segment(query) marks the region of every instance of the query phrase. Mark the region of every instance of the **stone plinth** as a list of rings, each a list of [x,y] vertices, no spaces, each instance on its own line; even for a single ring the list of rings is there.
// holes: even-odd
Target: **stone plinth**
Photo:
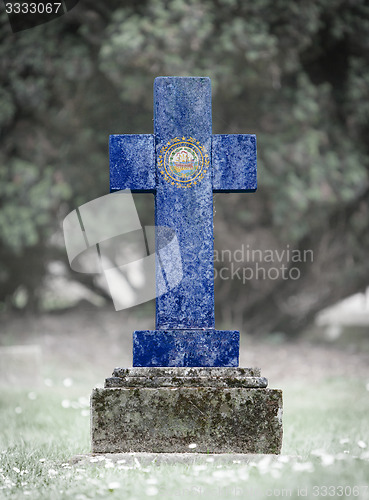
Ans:
[[[260,376],[259,369],[243,368],[158,368],[145,368],[115,369],[112,377],[107,379],[103,389],[94,389],[91,398],[91,414],[92,452],[97,453],[139,452],[183,453],[190,452],[189,444],[197,444],[193,450],[199,453],[279,453],[282,445],[282,390],[267,389],[267,380]]]
[[[153,330],[135,331],[133,335],[133,367],[197,367],[201,366],[210,367],[238,367],[239,361],[239,331],[232,331],[209,329],[198,329],[186,330]]]

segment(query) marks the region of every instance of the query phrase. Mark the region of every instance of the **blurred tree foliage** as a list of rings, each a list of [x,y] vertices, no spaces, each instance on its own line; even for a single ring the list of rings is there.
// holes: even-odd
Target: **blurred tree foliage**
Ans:
[[[292,333],[305,326],[319,309],[365,287],[369,281],[368,247],[369,135],[369,8],[365,0],[309,0],[301,3],[288,0],[154,0],[93,2],[84,0],[63,18],[27,31],[12,35],[4,13],[1,18],[0,73],[0,129],[1,133],[0,170],[0,301],[8,301],[21,285],[29,292],[29,307],[37,308],[39,291],[50,261],[66,259],[60,241],[60,221],[69,210],[108,191],[107,139],[110,133],[152,133],[152,84],[157,75],[209,75],[213,82],[213,133],[257,133],[258,139],[259,189],[257,195],[215,195],[216,248],[236,249],[248,245],[250,249],[313,249],[315,262],[285,263],[300,270],[300,280],[216,280],[217,319],[254,331],[283,331]],[[229,266],[229,262],[216,262],[217,268]]]

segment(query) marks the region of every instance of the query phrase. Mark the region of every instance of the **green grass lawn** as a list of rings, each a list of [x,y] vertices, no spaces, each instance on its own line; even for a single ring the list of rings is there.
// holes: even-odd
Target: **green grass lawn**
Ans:
[[[90,498],[115,499],[137,499],[153,497],[162,499],[191,498],[212,499],[289,497],[294,498],[369,498],[369,393],[366,386],[367,381],[342,378],[328,379],[310,386],[306,381],[282,386],[284,393],[284,444],[280,458],[258,457],[249,464],[237,463],[222,464],[215,458],[206,456],[192,465],[144,464],[137,460],[132,463],[114,463],[108,459],[96,462],[89,459],[81,464],[71,465],[70,459],[75,455],[90,453],[88,400],[90,387],[82,386],[44,388],[33,392],[2,390],[0,394],[0,498],[67,499],[81,500]]]

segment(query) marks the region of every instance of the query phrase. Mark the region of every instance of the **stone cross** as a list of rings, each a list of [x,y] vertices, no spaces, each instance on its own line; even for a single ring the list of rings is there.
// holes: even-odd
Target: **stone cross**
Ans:
[[[208,77],[159,77],[154,80],[154,134],[110,135],[110,191],[129,189],[133,192],[147,192],[155,194],[155,226],[175,229],[181,253],[183,277],[179,284],[156,299],[156,330],[136,331],[133,338],[133,366],[172,366],[225,367],[238,366],[239,346],[239,331],[215,331],[214,304],[213,218],[213,192],[254,192],[256,188],[256,135],[242,134],[212,135],[211,82]],[[156,247],[160,246],[160,229],[156,237]],[[157,285],[162,278],[157,267],[156,277]]]
[[[154,135],[113,135],[110,139],[111,191],[127,189],[137,192],[152,192],[155,196],[155,237],[156,329],[133,332],[133,368],[115,368],[113,376],[106,379],[104,388],[94,388],[91,398],[91,432],[93,453],[188,453],[194,448],[195,453],[279,453],[282,445],[282,391],[267,388],[268,381],[260,375],[260,369],[238,367],[239,331],[215,331],[214,318],[213,227],[213,192],[256,191],[256,143],[254,135],[211,135],[211,88],[209,78],[159,77],[154,82]]]

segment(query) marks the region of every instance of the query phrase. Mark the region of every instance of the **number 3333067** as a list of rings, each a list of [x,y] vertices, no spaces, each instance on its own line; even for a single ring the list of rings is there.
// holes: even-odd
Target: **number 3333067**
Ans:
[[[17,3],[11,3],[9,2],[5,4],[7,14],[41,14],[45,13],[49,14],[61,12],[61,3],[37,3],[33,2],[29,3],[24,2],[20,3],[16,2]]]

